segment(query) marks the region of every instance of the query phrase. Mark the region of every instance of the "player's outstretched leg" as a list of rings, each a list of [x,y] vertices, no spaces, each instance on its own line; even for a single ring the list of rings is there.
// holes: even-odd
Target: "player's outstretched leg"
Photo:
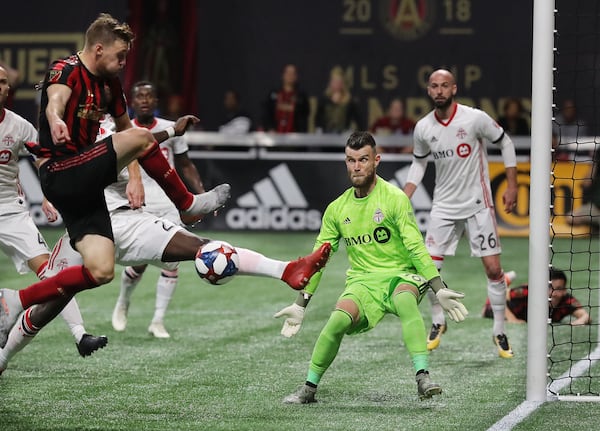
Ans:
[[[442,389],[440,385],[432,381],[427,371],[418,373],[416,376],[416,380],[418,389],[418,395],[421,400],[430,398],[434,395],[442,394]]]
[[[283,403],[288,404],[305,404],[318,402],[316,401],[315,396],[317,388],[305,384],[298,387],[296,391],[289,395],[284,398]]]
[[[15,290],[5,289],[0,289],[0,348],[4,347],[11,329],[17,320],[19,315],[23,310],[19,296],[19,292]]]
[[[281,279],[294,289],[299,290],[303,289],[308,283],[311,277],[322,268],[325,266],[331,252],[331,244],[327,242],[322,244],[319,248],[309,255],[290,262],[289,262],[284,271]]]
[[[108,343],[108,339],[105,335],[97,336],[92,335],[86,333],[76,345],[79,353],[83,358],[90,355],[97,350],[105,347]]]

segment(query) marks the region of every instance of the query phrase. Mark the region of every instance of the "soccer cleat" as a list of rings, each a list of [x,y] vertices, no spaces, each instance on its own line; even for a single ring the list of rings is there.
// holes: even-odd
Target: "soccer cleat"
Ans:
[[[76,344],[79,353],[82,357],[89,356],[94,352],[99,349],[103,348],[108,344],[108,339],[105,335],[100,336],[96,336],[88,334],[84,334],[80,342]]]
[[[499,356],[506,359],[513,358],[514,354],[511,347],[505,334],[500,334],[493,337],[493,343],[497,346],[498,350]]]
[[[305,404],[318,402],[316,401],[315,396],[317,388],[309,386],[305,384],[298,387],[295,392],[285,397],[283,401],[284,404]]]
[[[148,332],[153,336],[156,338],[170,338],[170,335],[164,326],[165,325],[161,322],[152,322],[148,328]]]
[[[318,271],[325,266],[331,252],[331,244],[327,242],[322,244],[319,248],[309,255],[290,262],[288,264],[285,269],[281,278],[286,283],[292,288],[296,290],[301,290],[307,285],[311,277]]]
[[[194,196],[192,205],[187,210],[180,210],[180,217],[183,223],[187,225],[193,225],[202,219],[205,215],[213,212],[224,206],[224,205],[230,197],[231,186],[229,184],[225,183],[216,186],[211,190],[207,192],[195,195]]]
[[[505,272],[504,277],[505,275],[505,282],[507,287],[509,287],[516,278],[517,277],[517,273],[514,271],[507,271],[509,272]]]
[[[441,335],[446,332],[447,328],[446,324],[433,324],[428,335],[427,340],[427,349],[430,351],[435,349],[439,346],[441,339]]]
[[[430,377],[428,372],[424,372],[417,375],[416,380],[418,388],[418,393],[420,401],[421,400],[432,398],[433,395],[438,395],[442,393],[442,389],[440,385],[432,381]]]
[[[128,303],[123,303],[118,300],[113,311],[112,318],[112,325],[114,330],[120,332],[125,331],[127,324]]]
[[[3,348],[6,344],[9,332],[23,310],[18,291],[7,289],[0,289],[0,348]]]

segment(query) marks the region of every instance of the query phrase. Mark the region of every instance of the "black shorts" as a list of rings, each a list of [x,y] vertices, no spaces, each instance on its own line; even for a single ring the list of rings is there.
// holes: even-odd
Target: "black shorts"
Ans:
[[[51,159],[40,167],[40,181],[43,193],[61,214],[70,237],[71,245],[75,248],[74,244],[87,234],[97,234],[108,238],[114,241],[110,218],[105,199],[104,192],[105,187],[117,181],[117,157],[110,136],[91,147],[76,155]]]

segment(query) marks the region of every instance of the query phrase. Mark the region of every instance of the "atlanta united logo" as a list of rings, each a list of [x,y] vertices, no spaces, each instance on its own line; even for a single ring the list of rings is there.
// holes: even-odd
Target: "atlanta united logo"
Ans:
[[[418,39],[424,36],[431,28],[435,21],[435,14],[436,2],[433,0],[382,0],[380,3],[380,19],[385,29],[393,36],[398,39],[405,41],[410,41]]]
[[[375,212],[373,218],[374,221],[379,224],[380,223],[384,220],[384,215],[382,211],[378,208]]]

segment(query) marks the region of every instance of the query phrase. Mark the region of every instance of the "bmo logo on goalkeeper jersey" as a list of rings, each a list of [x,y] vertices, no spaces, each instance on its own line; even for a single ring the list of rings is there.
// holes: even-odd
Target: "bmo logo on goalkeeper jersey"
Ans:
[[[233,208],[226,213],[226,223],[228,228],[235,229],[252,229],[261,230],[265,229],[280,230],[319,230],[322,214],[319,210],[311,209],[299,185],[286,164],[282,163],[269,170],[269,176],[253,184],[252,189],[238,197],[236,201],[238,208]]]

